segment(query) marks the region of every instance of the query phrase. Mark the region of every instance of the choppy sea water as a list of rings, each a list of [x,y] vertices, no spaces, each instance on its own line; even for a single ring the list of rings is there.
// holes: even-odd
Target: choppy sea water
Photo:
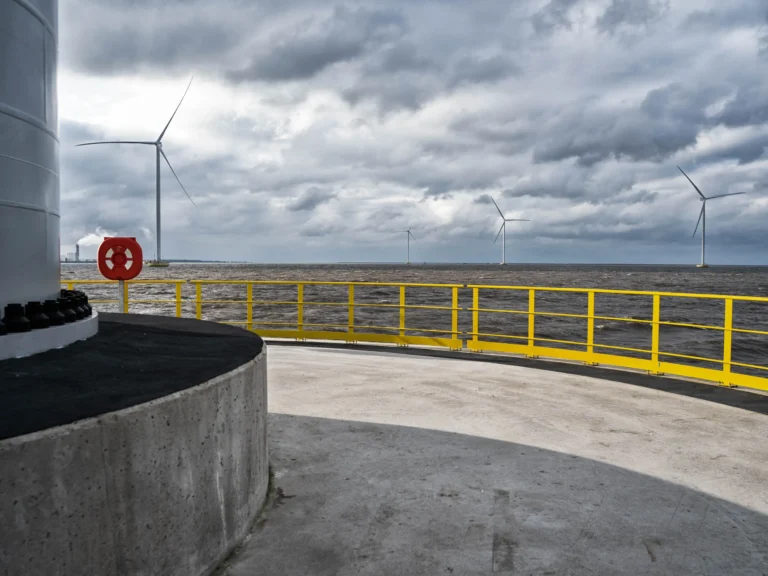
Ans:
[[[706,269],[670,266],[488,265],[268,265],[227,264],[173,264],[168,268],[145,268],[139,279],[331,281],[434,283],[588,288],[738,295],[768,297],[768,267],[714,267]],[[636,321],[652,319],[652,300],[651,296],[596,294],[595,315],[629,320],[596,320],[595,344],[651,349],[651,325]],[[343,330],[347,323],[347,288],[343,286],[305,286],[304,324],[308,330],[311,324],[327,324],[331,327],[314,327],[319,330]],[[665,352],[711,358],[723,358],[723,331],[664,326],[660,330],[660,349]],[[661,306],[661,321],[718,326],[724,322],[724,301],[664,297]],[[536,316],[536,336],[553,340],[586,341],[586,319]],[[733,333],[732,361],[768,366],[768,336]],[[587,296],[583,293],[536,292],[536,310],[542,312],[587,314]],[[480,313],[480,333],[527,336],[528,321],[526,315]],[[292,329],[297,319],[296,305],[254,305],[254,326]],[[768,302],[734,302],[734,328],[768,331]],[[528,311],[528,291],[480,290],[480,308]],[[400,311],[396,308],[359,307],[355,309],[356,330],[365,331],[364,326],[398,327]],[[451,311],[415,309],[407,311],[407,328],[451,330]],[[439,288],[407,288],[407,305],[451,306],[451,291]],[[355,289],[356,304],[399,304],[399,288],[383,286],[359,287]],[[212,303],[203,306],[203,319],[219,321],[245,321],[245,304]],[[253,286],[253,300],[295,302],[296,286]],[[226,284],[204,286],[204,300],[246,300],[246,287]],[[140,285],[131,287],[130,299],[174,299],[174,286]],[[62,280],[101,278],[94,264],[61,264]],[[131,312],[174,315],[174,304],[131,303]],[[118,298],[114,286],[82,285],[92,300]],[[195,317],[195,286],[185,285],[183,293],[183,316]],[[471,313],[463,310],[459,315],[459,331],[471,332]],[[463,309],[472,307],[472,291],[461,289],[458,303]],[[768,372],[736,367],[734,371],[768,376]],[[96,304],[97,310],[117,311],[115,304]],[[718,367],[701,361],[674,359],[679,362]],[[311,301],[343,304],[337,307],[311,305]],[[519,342],[523,340],[483,337],[492,341]],[[644,357],[643,353],[604,351]],[[578,348],[564,344],[545,343],[555,347]],[[439,335],[415,330],[408,334]],[[368,329],[380,333],[394,333],[386,330]]]

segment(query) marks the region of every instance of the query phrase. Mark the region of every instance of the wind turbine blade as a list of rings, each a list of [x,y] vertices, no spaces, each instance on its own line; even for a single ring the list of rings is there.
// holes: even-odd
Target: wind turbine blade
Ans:
[[[408,230],[408,234],[411,235],[409,236],[415,240],[415,236],[412,234],[410,230]]]
[[[98,142],[92,142],[77,144],[76,147],[92,145],[105,144],[136,144],[151,145],[155,145],[155,142],[135,141],[100,141]]]
[[[712,197],[707,197],[707,200],[729,196],[737,195],[746,194],[746,192],[739,192],[737,193],[731,193],[719,195],[711,196]]]
[[[502,218],[504,218],[504,216],[502,212],[501,211],[492,196],[491,199],[494,205]]]
[[[527,219],[506,219],[504,220],[508,222],[519,221],[524,221],[528,222],[531,220]]]
[[[503,229],[505,225],[506,221],[504,221],[501,226],[494,240],[494,244],[495,244]]]
[[[190,81],[186,90],[185,91],[183,96],[176,108],[169,121],[159,136],[157,141],[160,142],[162,139],[174,117],[181,105],[191,85],[194,76]]]
[[[178,177],[170,162],[161,147],[160,151],[166,162],[183,190],[191,202],[196,206],[195,202],[193,201],[191,197],[186,190]]]
[[[704,213],[704,208],[705,210],[704,204],[702,204],[702,208],[700,212],[699,218],[696,225],[692,238],[695,237],[697,231],[703,215]]]
[[[696,185],[680,167],[681,166],[677,166],[678,168],[688,180],[696,190],[703,200],[706,198]]]

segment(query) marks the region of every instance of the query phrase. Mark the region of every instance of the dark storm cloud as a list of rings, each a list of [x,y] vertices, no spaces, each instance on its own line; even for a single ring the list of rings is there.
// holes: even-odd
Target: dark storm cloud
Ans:
[[[329,202],[337,197],[336,193],[330,190],[324,190],[317,187],[312,187],[303,193],[295,200],[288,205],[288,210],[293,212],[302,211],[312,211],[321,205]]]
[[[754,79],[748,85],[740,86],[735,96],[716,117],[717,122],[730,127],[738,127],[752,125],[760,125],[768,122],[768,84]]]
[[[763,0],[743,0],[736,2],[722,2],[715,8],[704,10],[695,10],[685,17],[680,27],[689,31],[720,31],[735,28],[752,28],[765,23],[768,19],[768,7]]]
[[[626,159],[637,161],[650,160],[658,162],[695,143],[700,130],[708,123],[704,110],[723,93],[723,89],[692,90],[679,84],[670,85],[650,91],[639,106],[612,110],[601,109],[595,102],[585,102],[566,108],[546,130],[548,134],[537,143],[534,152],[534,161],[539,163],[558,161],[576,157],[581,165],[589,166],[609,158]]]
[[[61,8],[62,63],[75,69],[106,75],[114,75],[144,70],[193,69],[214,62],[238,44],[240,38],[239,31],[233,32],[230,20],[206,18],[207,6],[203,1],[177,2],[103,3],[87,0],[68,0]]]
[[[257,80],[266,81],[281,81],[311,78],[334,64],[357,59],[373,46],[395,39],[402,34],[405,24],[403,17],[397,11],[359,8],[352,9],[338,5],[329,17],[319,21],[311,18],[294,25],[289,29],[275,32],[245,69],[231,72],[227,76],[235,81]]]
[[[661,18],[669,8],[669,0],[612,0],[605,12],[597,20],[597,28],[601,31],[613,34],[620,28],[624,26],[633,27],[644,27]]]
[[[465,56],[458,59],[454,64],[450,72],[450,78],[447,85],[453,87],[465,84],[477,84],[490,83],[520,74],[521,69],[512,59],[505,55],[497,55],[491,57]]]
[[[481,194],[480,196],[476,197],[473,201],[474,204],[487,205],[492,205],[493,203],[492,196],[488,194]]]
[[[748,164],[756,161],[762,157],[768,147],[768,135],[759,135],[737,144],[732,145],[724,149],[700,155],[698,159],[700,163],[705,163],[726,160],[737,160],[739,165]]]
[[[547,4],[534,14],[531,19],[532,24],[537,33],[542,34],[546,34],[551,32],[557,28],[565,28],[570,29],[571,22],[568,16],[568,11],[582,1],[580,0],[550,0]]]

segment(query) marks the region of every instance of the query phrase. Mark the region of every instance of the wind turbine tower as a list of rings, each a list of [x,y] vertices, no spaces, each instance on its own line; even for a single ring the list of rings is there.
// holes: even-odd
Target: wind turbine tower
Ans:
[[[160,134],[156,141],[109,141],[91,142],[79,144],[76,146],[85,146],[101,144],[124,144],[147,145],[154,146],[156,150],[156,249],[155,260],[149,263],[150,266],[158,266],[167,267],[168,263],[162,261],[161,252],[161,157],[165,160],[182,189],[194,206],[196,206],[194,202],[187,192],[172,166],[163,149],[162,140],[175,115],[178,111],[192,83],[191,79],[185,92],[168,122]]]
[[[702,205],[698,220],[692,237],[695,237],[700,222],[702,226],[701,249],[701,263],[696,266],[702,268],[708,267],[705,261],[705,243],[706,221],[706,201],[718,198],[729,196],[745,194],[745,192],[740,192],[724,194],[706,197],[679,165],[678,168],[699,194]]]
[[[415,237],[411,233],[411,229],[410,226],[408,230],[402,231],[407,234],[407,255],[406,264],[410,264],[410,239],[413,237],[415,241]]]
[[[526,219],[507,219],[499,208],[495,201],[491,198],[492,201],[502,219],[502,223],[498,233],[494,241],[494,245],[498,239],[499,235],[503,234],[502,241],[502,259],[501,264],[504,265],[506,264],[506,256],[505,252],[506,244],[506,222],[531,221]]]

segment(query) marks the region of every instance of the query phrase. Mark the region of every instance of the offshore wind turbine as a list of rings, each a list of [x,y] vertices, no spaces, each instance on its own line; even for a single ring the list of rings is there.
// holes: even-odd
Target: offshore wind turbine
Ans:
[[[85,146],[101,144],[124,144],[147,145],[154,146],[156,151],[156,249],[155,260],[149,263],[150,266],[158,266],[167,267],[168,263],[163,262],[161,256],[161,156],[164,158],[180,186],[192,203],[196,205],[184,187],[166,155],[163,149],[162,140],[167,130],[179,109],[192,83],[191,79],[180,101],[166,125],[160,134],[156,141],[107,141],[91,142],[79,144],[77,146]]]
[[[415,241],[415,237],[411,233],[411,229],[410,226],[408,230],[401,231],[407,234],[407,255],[406,264],[410,264],[410,239],[413,237]]]
[[[495,244],[498,239],[499,235],[503,234],[502,245],[502,259],[501,264],[504,265],[506,264],[506,257],[505,253],[506,243],[506,222],[527,221],[531,221],[526,219],[510,219],[506,218],[498,206],[491,196],[491,199],[493,203],[502,219],[502,224],[493,243]]]
[[[706,201],[718,198],[729,196],[745,194],[745,192],[740,192],[724,194],[706,197],[679,165],[678,168],[695,189],[699,195],[702,206],[692,238],[695,237],[700,222],[702,225],[701,256],[701,263],[696,266],[700,268],[706,268],[707,266],[705,259],[705,243],[706,221]]]

